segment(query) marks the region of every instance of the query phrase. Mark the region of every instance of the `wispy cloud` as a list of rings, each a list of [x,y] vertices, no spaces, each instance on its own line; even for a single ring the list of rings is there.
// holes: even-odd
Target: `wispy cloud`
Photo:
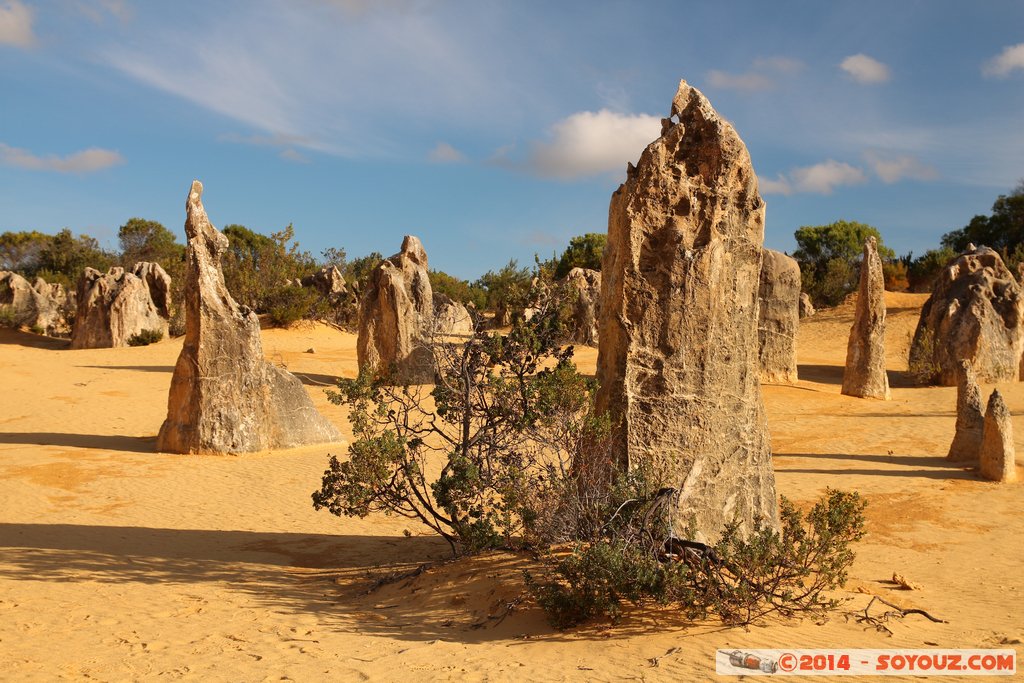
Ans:
[[[457,149],[448,143],[444,142],[440,142],[428,153],[428,160],[435,163],[461,163],[467,161],[466,156]]]
[[[37,40],[33,31],[33,11],[20,0],[7,0],[0,2],[0,45],[9,45],[25,48],[33,46]]]
[[[707,77],[709,85],[716,88],[752,92],[769,90],[777,87],[779,77],[793,75],[803,70],[804,65],[801,61],[787,57],[776,56],[772,57],[759,57],[753,60],[751,69],[743,73],[735,74],[716,69],[708,72]]]
[[[925,164],[915,157],[911,155],[887,156],[877,152],[866,152],[865,158],[870,167],[883,182],[891,184],[904,179],[921,180],[931,180],[938,178],[938,171],[932,166]]]
[[[30,170],[49,171],[65,173],[88,173],[102,170],[125,163],[125,160],[118,152],[99,148],[92,148],[77,152],[64,157],[54,155],[38,156],[27,150],[12,147],[0,142],[0,162],[6,165]]]
[[[279,153],[279,157],[284,160],[294,163],[305,164],[311,163],[311,160],[305,155],[304,155],[293,148],[286,148]]]
[[[1000,54],[994,57],[983,65],[982,74],[989,77],[1004,78],[1010,75],[1013,71],[1020,70],[1024,71],[1024,42],[1004,48]]]
[[[785,175],[779,174],[776,179],[759,179],[759,187],[762,193],[789,195],[796,193],[832,194],[837,187],[866,183],[867,177],[862,169],[846,163],[830,159],[811,166],[795,168]]]
[[[127,22],[133,18],[135,9],[125,0],[73,0],[73,8],[80,13],[99,25],[103,24],[108,17],[113,17],[122,22]]]
[[[660,117],[643,114],[622,114],[603,109],[597,112],[584,111],[573,114],[553,125],[550,130],[549,140],[534,143],[528,163],[530,170],[541,176],[569,180],[624,169],[627,162],[636,161],[644,148],[660,135]]]
[[[855,81],[862,84],[877,84],[889,81],[891,77],[890,69],[887,65],[863,53],[846,57],[839,65],[844,72]]]

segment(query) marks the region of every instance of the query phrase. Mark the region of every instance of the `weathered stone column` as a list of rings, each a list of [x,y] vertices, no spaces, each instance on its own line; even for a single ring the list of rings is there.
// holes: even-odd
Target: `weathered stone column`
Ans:
[[[865,242],[854,322],[849,337],[842,389],[842,394],[864,398],[873,398],[887,400],[891,398],[885,366],[885,324],[886,310],[884,298],[884,280],[881,261],[877,251],[877,239],[871,235]]]
[[[599,380],[598,410],[611,412],[615,450],[621,467],[650,467],[660,480],[653,483],[680,489],[679,521],[693,517],[698,531],[706,540],[716,541],[725,524],[735,518],[749,531],[756,516],[776,524],[778,515],[770,447],[759,383],[757,297],[764,228],[764,206],[746,147],[732,126],[718,115],[703,94],[682,81],[672,104],[670,119],[663,120],[661,137],[646,148],[635,168],[629,165],[626,182],[613,194],[610,204],[608,242],[602,266],[602,299],[597,376]]]

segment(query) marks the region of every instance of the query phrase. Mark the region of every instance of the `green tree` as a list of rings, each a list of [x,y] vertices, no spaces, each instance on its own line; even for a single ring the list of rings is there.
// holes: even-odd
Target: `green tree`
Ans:
[[[917,292],[926,292],[931,291],[934,281],[939,273],[958,253],[948,246],[943,247],[926,251],[922,256],[911,260],[907,270],[907,277],[910,291]]]
[[[0,234],[0,270],[16,271],[24,275],[33,275],[40,267],[43,252],[48,246],[53,236],[38,232],[39,231],[10,231]]]
[[[486,291],[486,308],[493,311],[507,310],[513,310],[525,307],[528,302],[531,288],[532,276],[531,270],[526,267],[519,268],[517,260],[513,259],[498,271],[489,271],[479,278],[473,285]]]
[[[607,235],[603,233],[588,233],[580,236],[574,237],[570,240],[569,245],[560,257],[554,275],[555,279],[562,279],[575,267],[585,268],[600,271],[603,257],[607,242]]]
[[[1024,244],[1024,180],[1021,180],[1009,195],[1000,195],[993,203],[991,216],[977,215],[963,228],[949,232],[942,237],[941,244],[959,253],[965,251],[968,245],[972,243],[978,246],[987,246],[1003,253],[1004,257],[1015,251],[1018,246]]]
[[[384,259],[383,255],[378,252],[372,252],[366,256],[358,257],[347,262],[343,271],[343,275],[347,282],[355,284],[361,292],[371,273]]]
[[[62,284],[69,289],[73,289],[85,268],[91,267],[104,272],[116,262],[115,255],[101,248],[97,240],[87,235],[74,236],[69,228],[65,228],[52,237],[41,252],[39,267],[35,274],[42,277],[48,281]]]
[[[269,313],[273,323],[284,326],[302,317],[315,317],[319,311],[315,310],[316,296],[294,285],[294,281],[315,272],[317,265],[315,260],[308,252],[300,251],[298,243],[293,241],[294,230],[291,224],[283,230],[266,236],[239,225],[228,225],[223,232],[229,239],[229,247],[224,258],[224,272],[226,285],[238,302],[260,313]]]
[[[466,305],[471,304],[479,310],[486,306],[487,294],[484,289],[466,280],[459,279],[440,270],[431,270],[429,274],[432,290],[436,293],[444,294],[453,300],[460,302]]]
[[[133,217],[120,227],[118,237],[121,250],[121,263],[128,268],[140,261],[158,262],[166,271],[181,270],[174,265],[184,259],[185,246],[177,242],[176,236],[159,222]]]
[[[793,256],[800,264],[803,289],[817,305],[831,306],[839,303],[847,295],[856,289],[859,275],[859,264],[866,238],[873,235],[878,241],[878,253],[883,261],[894,258],[894,252],[883,244],[881,235],[875,227],[861,223],[841,220],[831,224],[822,226],[803,226],[796,230],[795,237],[798,247]]]

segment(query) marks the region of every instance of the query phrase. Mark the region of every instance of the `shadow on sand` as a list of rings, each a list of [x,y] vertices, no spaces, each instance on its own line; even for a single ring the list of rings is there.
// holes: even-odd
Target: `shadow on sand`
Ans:
[[[10,344],[33,348],[56,350],[70,349],[70,339],[62,339],[33,334],[7,328],[0,328],[0,344]]]
[[[445,564],[451,550],[439,537],[369,536],[52,524],[0,524],[0,579],[32,582],[195,585],[208,582],[224,584],[228,590],[242,592],[267,609],[316,615],[323,628],[379,634],[394,639],[421,641],[440,639],[470,643],[505,640],[511,645],[526,644],[523,633],[550,639],[593,639],[606,642],[608,635],[601,624],[576,630],[568,637],[548,627],[539,608],[522,606],[506,615],[508,604],[516,602],[522,591],[522,570],[533,563],[525,554],[491,553]],[[693,625],[670,611],[627,615],[615,629],[617,637],[647,633],[653,628],[688,628],[687,637],[722,628],[720,624]],[[407,575],[424,563],[437,563],[428,572],[380,585],[379,578]]]
[[[972,469],[970,463],[952,462],[943,457],[929,456],[894,455],[844,454],[821,454],[794,453],[790,454],[774,454],[779,460],[778,472],[786,473],[829,474],[841,476],[847,474],[878,476],[913,477],[936,479],[951,479],[974,480],[978,478]],[[823,466],[821,469],[813,468],[786,467],[786,458],[800,458],[815,461],[827,461],[838,460],[864,464],[876,463],[894,466],[888,469],[876,468],[863,468],[855,469],[838,465]]]
[[[837,385],[841,386],[843,382],[844,366],[812,364],[798,364],[798,379],[816,383]],[[890,388],[917,388],[921,386],[905,371],[887,370]]]
[[[42,432],[21,433],[17,432],[0,432],[0,444],[18,444],[52,446],[61,446],[116,451],[143,453],[155,453],[156,436],[148,437],[134,437],[119,435],[98,435]]]

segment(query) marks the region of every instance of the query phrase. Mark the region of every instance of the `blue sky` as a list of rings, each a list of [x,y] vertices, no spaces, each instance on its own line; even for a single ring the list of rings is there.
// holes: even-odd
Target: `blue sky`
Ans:
[[[514,2],[418,0],[216,0],[172,3],[119,0],[0,0],[0,230],[72,228],[115,246],[117,228],[133,215],[158,220],[183,237],[184,202],[192,178],[204,181],[207,211],[218,227],[237,222],[267,234],[292,222],[303,249],[345,248],[351,256],[398,251],[404,233],[421,237],[434,267],[471,279],[516,257],[524,265],[563,247],[571,235],[606,230],[608,199],[644,146],[656,137],[680,77],[701,89],[748,145],[767,205],[766,245],[791,251],[795,228],[846,219],[874,224],[896,251],[922,253],[1024,179],[1024,3],[1018,1],[694,2]]]

